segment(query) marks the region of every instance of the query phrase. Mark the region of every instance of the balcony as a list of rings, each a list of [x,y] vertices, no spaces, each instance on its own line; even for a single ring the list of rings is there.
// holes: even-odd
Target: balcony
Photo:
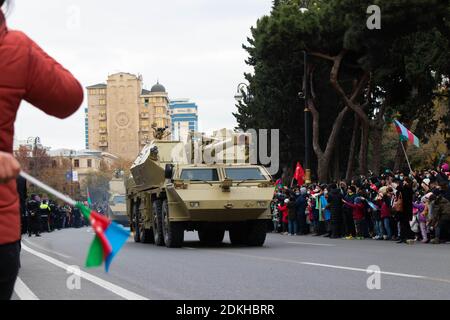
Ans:
[[[106,134],[107,132],[107,128],[100,128],[99,131],[100,134]]]
[[[108,147],[108,142],[106,141],[100,141],[99,144],[100,147]]]
[[[149,119],[150,115],[149,117],[149,113],[141,113],[140,115],[141,119]]]
[[[106,121],[107,120],[107,116],[106,113],[101,113],[99,116],[99,120],[102,121]]]
[[[143,126],[142,128],[141,126],[141,131],[144,132],[149,132],[150,130],[151,129],[147,126]]]

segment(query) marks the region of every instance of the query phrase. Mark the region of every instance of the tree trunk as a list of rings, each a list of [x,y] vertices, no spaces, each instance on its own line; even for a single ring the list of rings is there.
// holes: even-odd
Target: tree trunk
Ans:
[[[397,150],[395,158],[394,169],[393,167],[394,172],[400,170],[402,161],[403,161],[404,157],[402,148],[401,143],[402,142],[399,142],[397,148]]]
[[[364,121],[361,127],[361,139],[359,159],[360,165],[360,174],[366,176],[368,172],[368,163],[367,158],[368,154],[369,134],[369,124],[368,126]]]
[[[381,159],[382,147],[383,131],[383,127],[377,127],[371,132],[372,138],[371,142],[372,144],[372,154],[371,169],[376,176],[380,175],[381,171]]]
[[[329,171],[330,157],[324,155],[324,156],[318,159],[318,182],[321,183],[326,183],[328,180],[329,175]]]
[[[349,155],[346,174],[346,180],[349,181],[352,179],[354,172],[353,173],[356,151],[357,135],[359,128],[359,119],[357,115],[355,113],[354,119],[355,117],[354,124],[352,138],[350,146]]]
[[[340,149],[336,147],[335,152],[333,158],[334,158],[333,165],[333,174],[332,179],[335,181],[339,181],[341,177],[340,170]]]

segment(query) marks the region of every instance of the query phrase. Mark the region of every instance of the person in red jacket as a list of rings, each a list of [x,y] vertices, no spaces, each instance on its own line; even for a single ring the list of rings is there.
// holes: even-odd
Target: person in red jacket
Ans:
[[[24,100],[52,116],[60,118],[65,118],[71,115],[80,107],[83,100],[83,90],[80,84],[69,71],[65,69],[22,32],[8,30],[3,12],[0,9],[0,151],[0,300],[10,299],[18,272],[19,264],[20,238],[21,238],[19,200],[16,188],[16,178],[20,171],[20,165],[12,155],[13,151],[14,123],[20,103]],[[6,0],[0,0],[0,8],[4,7]]]
[[[282,215],[282,233],[285,235],[287,235],[288,227],[288,211],[289,213],[288,204],[291,202],[289,201],[291,200],[288,199],[284,200],[284,205],[280,204],[278,206],[278,208]]]
[[[357,197],[354,204],[349,202],[345,200],[342,200],[344,204],[351,208],[352,208],[353,219],[355,224],[356,234],[356,239],[361,240],[365,239],[364,238],[364,232],[365,214],[364,209],[365,211],[365,206],[363,202],[364,198],[360,197]]]

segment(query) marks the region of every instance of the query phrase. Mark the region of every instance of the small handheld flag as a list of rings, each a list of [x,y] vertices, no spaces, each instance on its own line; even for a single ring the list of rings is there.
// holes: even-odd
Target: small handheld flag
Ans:
[[[130,236],[130,232],[121,226],[85,206],[81,203],[78,203],[67,196],[57,191],[33,177],[22,171],[20,175],[31,183],[56,197],[70,205],[79,209],[83,215],[90,223],[96,235],[90,247],[86,263],[87,268],[98,267],[105,263],[105,270],[108,272],[113,259],[124,245],[129,237]]]
[[[374,202],[368,201],[367,202],[368,204],[372,210],[376,211],[380,211],[380,208],[373,203]]]
[[[396,120],[394,121],[398,134],[399,132],[400,138],[403,141],[408,141],[413,144],[417,147],[419,148],[420,146],[420,142],[417,136],[416,136],[403,125],[400,122]]]

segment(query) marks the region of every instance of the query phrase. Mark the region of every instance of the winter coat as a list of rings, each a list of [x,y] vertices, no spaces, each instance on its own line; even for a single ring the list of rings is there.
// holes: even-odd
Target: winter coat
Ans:
[[[441,196],[438,196],[434,202],[433,209],[433,211],[432,224],[435,225],[442,222],[450,222],[450,203],[445,197]]]
[[[282,215],[282,222],[284,223],[288,223],[288,206],[286,204],[282,205],[280,205],[282,204],[278,205],[278,208]]]
[[[14,123],[19,106],[23,100],[28,102],[50,115],[62,118],[66,118],[75,112],[80,106],[83,100],[83,89],[77,80],[66,70],[23,33],[18,31],[11,31],[7,28],[4,15],[0,12],[0,142],[0,151],[13,153]],[[0,245],[16,242],[20,239],[20,222],[19,199],[16,187],[16,181],[14,180],[0,186]]]
[[[353,220],[358,221],[365,219],[365,206],[362,202],[353,204],[354,203],[352,203],[345,201],[345,204],[352,209]]]
[[[292,201],[287,204],[288,212],[288,219],[291,220],[296,220],[297,218],[296,208],[295,203],[296,202]]]
[[[378,203],[381,208],[381,219],[390,218],[391,216],[391,198],[386,195],[384,195],[382,201],[381,199]]]
[[[299,217],[303,215],[305,215],[306,207],[307,209],[307,199],[306,195],[300,195],[296,200],[295,204],[297,216]]]
[[[343,198],[341,193],[339,189],[335,189],[330,191],[328,195],[328,201],[329,207],[331,214],[331,222],[335,224],[338,224],[342,222],[343,218],[343,205],[342,200]]]

